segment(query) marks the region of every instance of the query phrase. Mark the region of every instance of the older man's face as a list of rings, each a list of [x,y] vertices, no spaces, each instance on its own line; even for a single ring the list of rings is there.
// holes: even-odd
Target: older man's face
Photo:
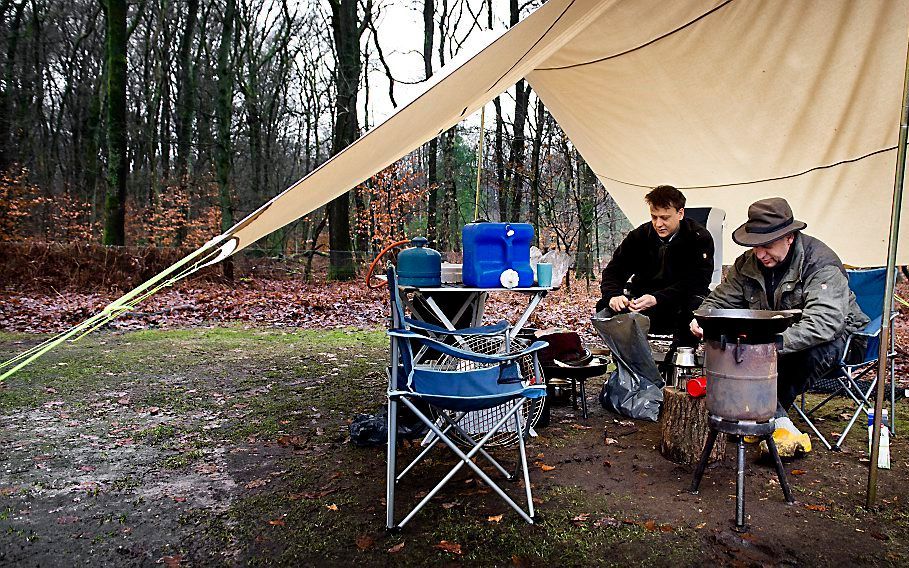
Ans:
[[[785,259],[788,254],[794,239],[794,234],[788,234],[765,245],[753,247],[754,254],[764,267],[773,268]]]

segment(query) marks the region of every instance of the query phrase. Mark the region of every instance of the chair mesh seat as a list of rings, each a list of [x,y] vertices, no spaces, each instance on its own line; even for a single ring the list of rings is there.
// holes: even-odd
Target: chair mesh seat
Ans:
[[[497,421],[503,417],[507,411],[506,404],[491,409],[471,412],[459,423],[472,436],[480,438],[493,427]],[[459,346],[480,354],[506,354],[505,341],[502,336],[469,336],[464,339],[464,344]],[[438,360],[430,363],[432,369],[447,371],[471,371],[495,365],[486,365],[443,354]],[[526,399],[520,412],[523,424],[522,428],[526,431],[537,424],[543,410],[543,399]],[[518,442],[513,427],[497,433],[484,445],[488,447],[509,446]],[[523,377],[534,377],[532,354],[519,359],[520,370]],[[512,352],[519,351],[529,345],[527,341],[520,339],[511,339]],[[458,432],[451,432],[449,437],[463,445],[471,445]],[[432,415],[439,420],[442,410],[431,407]]]

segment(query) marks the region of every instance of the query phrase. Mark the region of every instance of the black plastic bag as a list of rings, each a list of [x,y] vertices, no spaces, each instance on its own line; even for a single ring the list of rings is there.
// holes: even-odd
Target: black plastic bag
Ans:
[[[385,445],[387,441],[388,428],[387,423],[387,406],[381,409],[377,414],[357,414],[353,419],[349,427],[351,442],[355,445],[362,447],[373,447]],[[422,438],[428,432],[428,428],[407,406],[399,405],[397,422],[398,440]]]
[[[595,329],[611,351],[617,368],[604,385],[599,398],[603,407],[630,418],[657,421],[663,399],[662,389],[664,382],[654,361],[646,336],[649,326],[649,317],[636,313],[630,313],[609,317],[605,310],[596,314],[592,320]]]

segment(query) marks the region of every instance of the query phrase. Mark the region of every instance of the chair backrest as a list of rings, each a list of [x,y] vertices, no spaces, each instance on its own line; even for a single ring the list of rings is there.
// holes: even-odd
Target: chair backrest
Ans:
[[[695,207],[689,208],[685,207],[685,216],[697,222],[705,227],[713,238],[714,244],[714,269],[710,285],[711,290],[720,283],[722,276],[723,248],[723,236],[726,212],[722,209],[711,207]]]
[[[870,319],[874,320],[882,316],[884,296],[886,291],[886,268],[874,268],[870,269],[862,269],[846,270],[849,283],[849,287],[855,295],[859,307]]]
[[[406,324],[403,303],[398,288],[395,267],[389,263],[387,274],[387,280],[391,312],[389,323],[389,330],[406,328]],[[413,367],[413,347],[409,341],[398,341],[391,339],[392,343],[397,345],[398,361],[393,362],[398,368],[397,376],[399,381],[397,385],[392,385],[390,376],[390,388],[402,388],[406,384],[406,380]]]
[[[883,306],[886,289],[886,268],[873,268],[869,269],[858,269],[846,270],[850,289],[855,294],[857,303],[862,311],[872,320],[868,327],[880,329],[883,310]],[[864,357],[862,363],[866,363],[877,359],[879,351],[879,337],[872,337],[868,339]]]

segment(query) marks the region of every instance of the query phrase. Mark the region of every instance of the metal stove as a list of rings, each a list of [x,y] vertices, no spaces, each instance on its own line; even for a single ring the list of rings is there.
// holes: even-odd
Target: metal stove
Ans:
[[[754,310],[698,310],[695,315],[704,331],[705,341],[705,370],[707,377],[707,405],[710,431],[700,460],[694,474],[690,491],[696,495],[718,433],[725,433],[737,445],[737,468],[735,529],[745,531],[744,494],[745,452],[744,436],[754,436],[766,441],[772,459],[787,503],[792,504],[794,500],[772,435],[775,429],[774,416],[777,398],[777,353],[781,339],[780,334],[797,315],[790,312],[778,312]]]

